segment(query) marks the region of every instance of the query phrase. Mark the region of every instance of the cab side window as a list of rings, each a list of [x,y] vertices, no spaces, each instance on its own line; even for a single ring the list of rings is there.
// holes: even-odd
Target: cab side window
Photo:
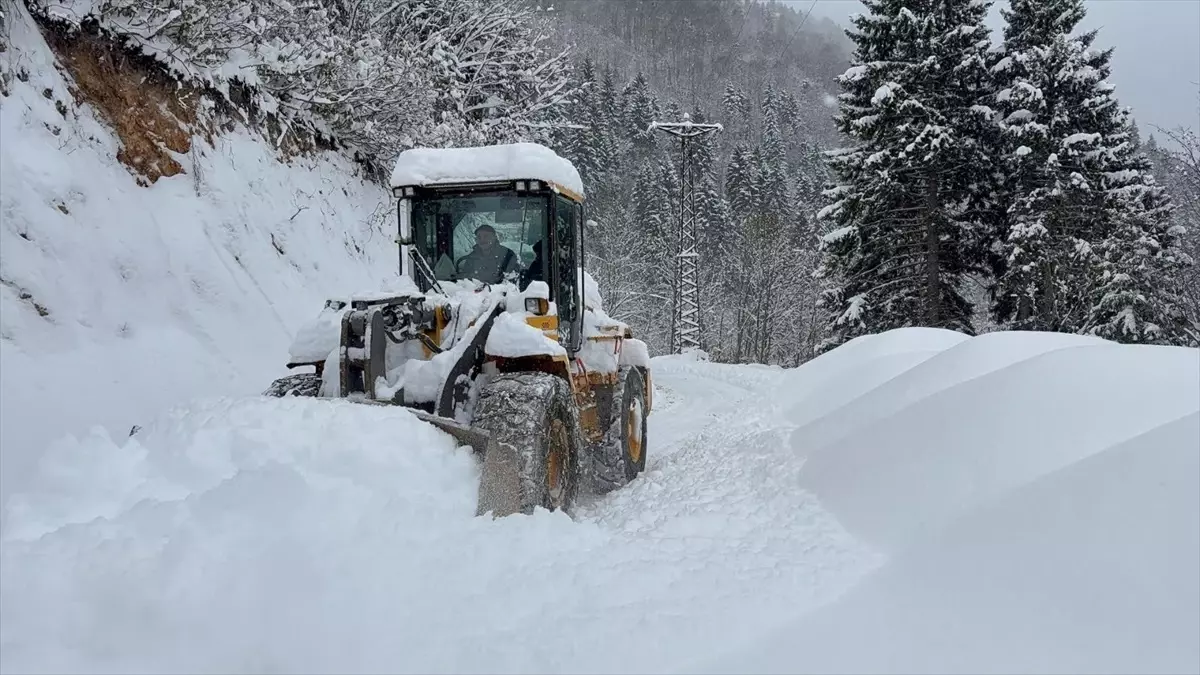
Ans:
[[[570,345],[574,348],[578,347],[581,314],[578,266],[579,262],[577,253],[578,211],[574,203],[558,195],[555,206],[555,255],[559,286],[556,301],[560,324],[566,331]]]

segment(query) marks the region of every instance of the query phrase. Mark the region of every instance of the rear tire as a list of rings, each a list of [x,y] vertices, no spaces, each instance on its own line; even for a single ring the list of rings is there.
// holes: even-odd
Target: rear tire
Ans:
[[[263,395],[273,397],[302,396],[315,397],[319,395],[321,384],[321,377],[313,373],[301,373],[283,377],[276,380],[264,391]]]
[[[647,450],[645,380],[639,369],[632,367],[622,367],[618,372],[618,382],[613,388],[611,402],[608,407],[608,418],[604,436],[600,442],[592,448],[590,456],[592,492],[602,495],[624,486],[637,477],[645,469]]]
[[[517,453],[519,480],[519,512],[529,514],[538,506],[551,510],[571,511],[578,493],[580,436],[577,413],[570,385],[559,376],[538,372],[498,374],[482,387],[475,407],[472,425],[489,434],[492,442],[509,444]]]

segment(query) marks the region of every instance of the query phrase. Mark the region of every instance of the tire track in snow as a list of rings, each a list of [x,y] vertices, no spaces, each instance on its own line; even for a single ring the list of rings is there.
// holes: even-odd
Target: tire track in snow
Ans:
[[[801,462],[788,445],[792,428],[769,401],[783,370],[691,362],[671,357],[654,362],[655,381],[672,403],[650,413],[650,454],[646,472],[624,488],[579,509],[578,518],[613,532],[614,545],[647,552],[640,567],[658,580],[656,586],[681,592],[660,591],[653,603],[661,618],[648,632],[661,648],[658,659],[640,662],[642,670],[670,670],[692,660],[754,638],[773,627],[837,597],[878,564],[879,557],[848,535],[811,494],[797,488]],[[616,660],[597,668],[622,670]],[[621,640],[620,631],[612,630],[611,639]]]

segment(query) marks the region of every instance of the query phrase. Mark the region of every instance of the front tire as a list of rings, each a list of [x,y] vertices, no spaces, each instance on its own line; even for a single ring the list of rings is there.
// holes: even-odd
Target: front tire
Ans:
[[[507,444],[516,451],[519,488],[519,511],[529,515],[538,505],[548,510],[570,511],[578,494],[580,437],[576,409],[570,386],[564,379],[548,373],[526,372],[497,375],[482,387],[475,409],[472,425],[487,433],[493,443]]]
[[[591,479],[593,491],[602,495],[624,486],[633,480],[645,469],[647,450],[645,380],[640,370],[634,367],[622,367],[618,373],[618,383],[613,387],[604,437],[591,451]]]

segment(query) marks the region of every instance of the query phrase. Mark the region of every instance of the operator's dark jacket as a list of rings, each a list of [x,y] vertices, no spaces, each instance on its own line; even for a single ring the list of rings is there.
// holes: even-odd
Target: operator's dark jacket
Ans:
[[[457,262],[457,274],[459,278],[471,278],[487,283],[500,283],[506,273],[520,273],[520,263],[515,253],[510,249],[497,243],[491,250],[486,251],[477,246],[469,253]]]

